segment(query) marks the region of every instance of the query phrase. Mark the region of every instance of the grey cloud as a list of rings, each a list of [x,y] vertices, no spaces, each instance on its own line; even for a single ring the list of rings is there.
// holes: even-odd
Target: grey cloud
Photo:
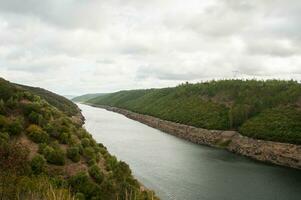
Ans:
[[[300,53],[300,49],[294,46],[294,45],[291,40],[278,41],[274,39],[261,39],[263,40],[259,40],[253,41],[255,40],[248,41],[247,46],[247,50],[249,54],[254,55],[261,55],[278,56],[283,57],[292,56]]]
[[[105,4],[100,1],[79,1],[73,0],[69,1],[51,0],[42,1],[38,0],[30,0],[26,1],[18,0],[0,0],[0,11],[4,13],[12,13],[24,17],[33,17],[39,19],[48,23],[65,29],[72,28],[83,28],[96,29],[103,26],[105,22],[104,16],[103,14],[100,18],[99,13],[106,13]]]
[[[25,1],[17,0],[0,0],[0,74],[13,81],[49,88],[61,93],[77,93],[106,92],[141,87],[157,87],[175,85],[184,81],[197,81],[205,79],[233,77],[233,71],[239,71],[239,75],[249,77],[267,77],[300,78],[301,60],[301,29],[299,25],[301,17],[301,0],[215,0],[209,1],[189,0],[184,3],[180,0],[156,0],[152,1],[132,0],[91,1],[79,0],[70,0],[66,1],[56,0],[29,0]]]

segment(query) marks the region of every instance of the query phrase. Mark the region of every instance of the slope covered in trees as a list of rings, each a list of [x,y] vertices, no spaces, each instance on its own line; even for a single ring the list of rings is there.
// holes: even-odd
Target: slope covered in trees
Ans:
[[[64,97],[54,93],[41,88],[36,87],[32,87],[23,85],[16,85],[23,88],[34,94],[39,96],[47,101],[48,103],[69,115],[69,116],[76,115],[79,111],[78,107],[73,103],[71,101]]]
[[[101,199],[105,200],[126,199],[151,199],[153,195],[151,191],[142,191],[138,182],[133,178],[130,168],[126,163],[119,161],[113,156],[109,154],[105,147],[101,144],[96,142],[92,137],[85,129],[81,127],[82,125],[70,117],[69,107],[72,103],[61,102],[59,97],[47,91],[18,85],[9,82],[0,78],[0,199],[46,199],[67,199]],[[72,107],[79,111],[74,103]]]
[[[93,94],[87,94],[79,96],[72,98],[72,101],[77,102],[84,102],[97,97],[102,96],[107,94],[105,93],[95,93]]]
[[[251,137],[260,139],[292,143],[301,144],[301,85],[295,81],[289,81],[269,80],[265,81],[249,80],[221,80],[195,84],[186,83],[173,88],[138,90],[122,91],[98,97],[87,101],[87,103],[98,105],[106,105],[121,108],[171,121],[208,129],[233,130],[239,130],[241,134]]]

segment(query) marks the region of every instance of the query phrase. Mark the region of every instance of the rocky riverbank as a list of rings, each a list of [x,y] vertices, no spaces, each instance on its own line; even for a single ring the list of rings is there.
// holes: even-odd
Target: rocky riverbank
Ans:
[[[234,131],[209,130],[185,125],[159,119],[151,116],[135,113],[127,110],[106,106],[97,106],[108,110],[122,114],[129,118],[140,122],[169,134],[185,139],[194,143],[207,145],[220,148],[223,148],[235,153],[242,155],[261,161],[275,164],[294,168],[301,169],[301,146],[291,144],[259,140],[250,138],[240,135],[238,132]]]

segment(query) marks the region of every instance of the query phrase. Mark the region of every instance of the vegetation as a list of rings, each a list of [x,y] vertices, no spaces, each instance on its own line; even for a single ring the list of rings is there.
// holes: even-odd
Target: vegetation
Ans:
[[[87,94],[73,98],[72,101],[77,102],[84,102],[97,97],[102,96],[107,94],[105,93],[97,93],[93,94]]]
[[[77,106],[71,102],[71,101],[64,97],[46,90],[41,88],[33,87],[22,85],[16,85],[23,88],[31,93],[36,95],[47,101],[49,104],[53,106],[70,116],[78,114],[79,110]]]
[[[78,147],[71,147],[67,149],[67,157],[73,161],[74,162],[78,162],[80,159],[80,152]]]
[[[289,81],[269,80],[265,81],[249,80],[220,80],[194,84],[185,83],[173,88],[138,90],[122,91],[97,97],[85,102],[96,105],[106,105],[121,108],[175,122],[208,129],[233,130],[240,130],[241,134],[251,137],[261,139],[300,144],[301,132],[300,133],[301,121],[300,113],[301,111],[301,85],[295,81]]]
[[[46,199],[58,199],[62,200],[77,199],[131,200],[133,199],[142,200],[152,199],[153,195],[152,191],[141,191],[138,182],[134,179],[128,166],[114,158],[109,154],[104,146],[97,143],[87,131],[82,128],[82,123],[70,117],[73,115],[80,115],[79,110],[76,105],[69,101],[66,101],[61,97],[52,93],[39,88],[35,88],[13,84],[0,78],[0,199]]]

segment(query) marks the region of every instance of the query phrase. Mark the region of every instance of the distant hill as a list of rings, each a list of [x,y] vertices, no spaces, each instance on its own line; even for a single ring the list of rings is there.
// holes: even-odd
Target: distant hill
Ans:
[[[65,97],[70,100],[74,98],[75,97],[77,96],[75,95],[62,95]]]
[[[72,101],[77,102],[85,102],[89,100],[97,97],[106,95],[108,93],[93,93],[91,94],[87,94],[79,96],[72,98]]]
[[[241,80],[220,80],[194,84],[182,84],[176,87],[172,88],[137,90],[122,91],[94,98],[87,101],[87,103],[98,105],[106,105],[125,109],[139,113],[149,115],[163,119],[188,125],[209,129],[232,130],[238,130],[242,134],[253,138],[283,142],[301,144],[301,85],[295,81],[291,81],[269,80],[265,81],[249,80],[245,81]]]
[[[70,116],[75,115],[79,112],[80,112],[78,108],[75,104],[65,97],[62,96],[49,91],[42,88],[28,86],[17,84],[15,84],[33,93],[34,94],[39,96],[44,99],[50,104],[53,106],[57,107],[60,110],[64,112],[68,115]]]
[[[97,143],[93,138],[82,126],[82,121],[71,115],[76,114],[78,115],[80,111],[74,103],[63,97],[43,89],[20,85],[15,84],[0,78],[0,193],[1,199],[21,199],[28,200],[37,199],[58,200],[103,199],[107,200],[128,199],[128,194],[135,194],[135,199],[140,200],[158,199],[156,197],[152,198],[153,192],[146,190],[142,190],[138,182],[132,175],[130,168],[125,162],[119,161],[107,151],[107,149],[101,143]]]

